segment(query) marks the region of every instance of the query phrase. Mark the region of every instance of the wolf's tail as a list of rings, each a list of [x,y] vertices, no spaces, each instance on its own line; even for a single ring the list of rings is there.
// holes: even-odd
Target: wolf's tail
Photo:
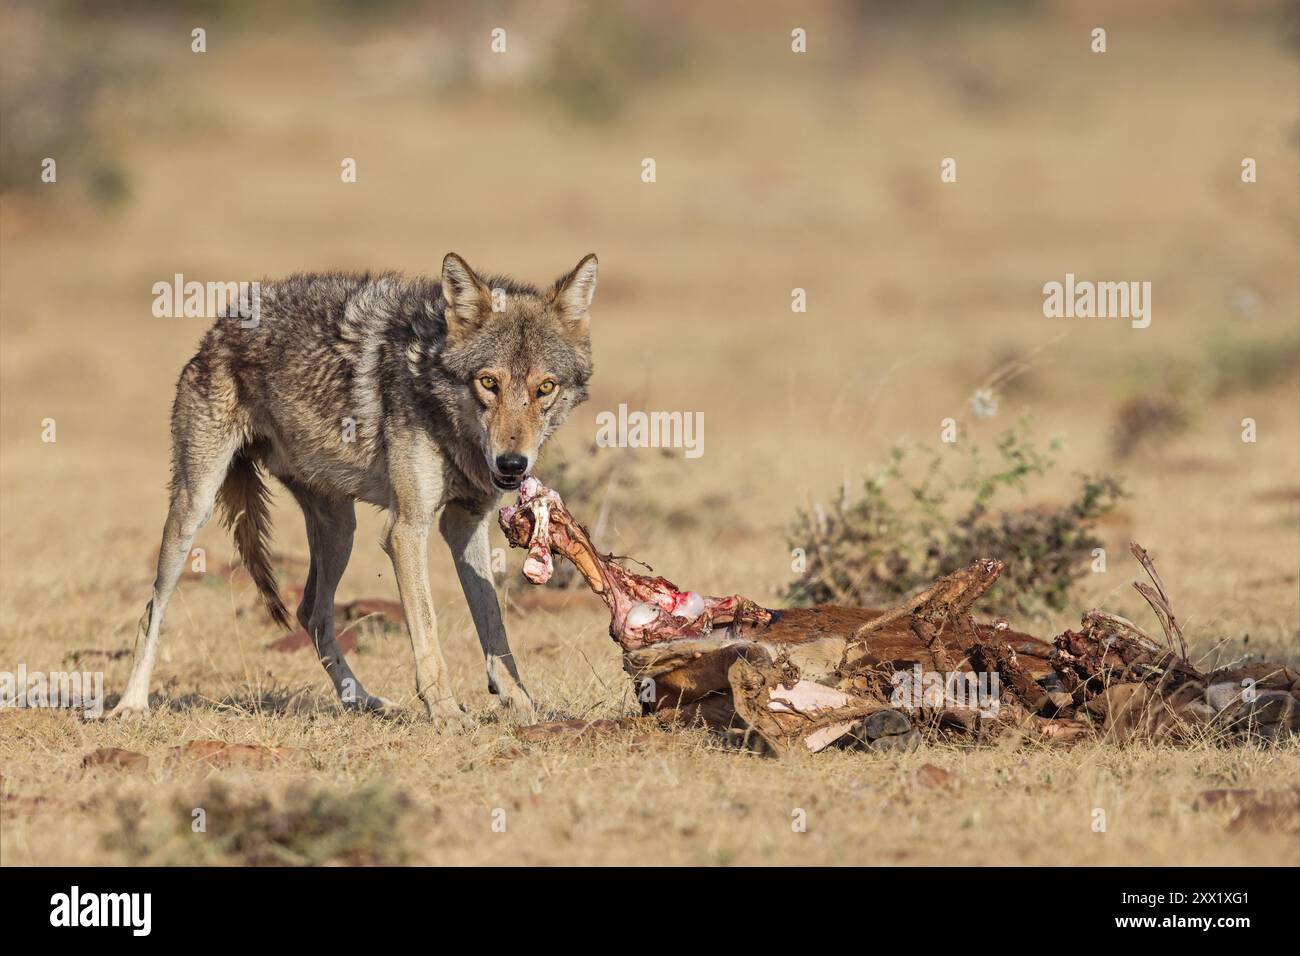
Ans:
[[[231,464],[218,495],[223,511],[223,522],[232,532],[239,553],[262,598],[268,612],[275,622],[286,629],[291,628],[288,612],[280,598],[269,556],[270,519],[268,506],[269,494],[260,474],[257,460],[246,446],[237,453]]]

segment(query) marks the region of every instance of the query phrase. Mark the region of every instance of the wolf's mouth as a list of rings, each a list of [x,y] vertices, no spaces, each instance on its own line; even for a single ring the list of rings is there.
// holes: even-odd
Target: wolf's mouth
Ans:
[[[500,490],[509,491],[518,489],[523,481],[525,476],[512,477],[502,476],[492,471],[491,478],[494,485]]]

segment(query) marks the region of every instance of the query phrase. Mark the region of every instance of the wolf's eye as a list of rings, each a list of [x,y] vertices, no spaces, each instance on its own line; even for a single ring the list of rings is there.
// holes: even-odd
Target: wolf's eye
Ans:
[[[545,396],[550,394],[556,389],[556,382],[547,379],[546,381],[542,382],[538,388],[538,396]]]
[[[488,375],[483,375],[478,380],[481,387],[490,392],[495,392],[497,388],[497,382],[494,376]]]

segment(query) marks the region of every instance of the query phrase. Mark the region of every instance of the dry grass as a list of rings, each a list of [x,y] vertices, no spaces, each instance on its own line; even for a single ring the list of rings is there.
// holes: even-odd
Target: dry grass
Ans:
[[[592,441],[596,412],[618,406],[705,412],[705,455],[643,490],[673,513],[677,500],[730,502],[666,524],[611,516],[603,544],[699,590],[773,600],[792,577],[784,531],[797,506],[866,471],[902,436],[932,442],[944,417],[969,418],[968,397],[1009,355],[1034,356],[991,422],[967,421],[972,438],[986,441],[1023,412],[1065,444],[1045,498],[1068,496],[1074,471],[1118,470],[1132,496],[1104,529],[1110,569],[1085,581],[1078,609],[1033,623],[1043,634],[1074,623],[1092,603],[1147,621],[1123,544],[1134,537],[1153,551],[1196,652],[1296,659],[1300,625],[1300,429],[1295,375],[1201,400],[1157,454],[1113,460],[1108,423],[1150,369],[1201,361],[1212,340],[1294,342],[1297,290],[1294,54],[1249,21],[1129,23],[1113,14],[1112,53],[1091,60],[1072,17],[974,21],[954,31],[853,34],[815,6],[805,19],[819,56],[791,57],[786,13],[746,4],[746,16],[698,24],[689,67],[628,94],[618,115],[587,125],[489,74],[477,88],[437,88],[419,68],[424,28],[222,36],[205,58],[162,53],[153,85],[122,94],[107,133],[133,198],[110,213],[44,196],[4,197],[0,231],[0,668],[61,669],[76,650],[127,650],[145,602],[164,512],[170,390],[204,323],[150,317],[150,284],[165,277],[238,278],[333,266],[432,270],[450,248],[487,267],[545,280],[593,248],[601,255],[593,397],[558,438],[573,456]],[[212,775],[231,787],[223,806],[282,814],[380,782],[398,810],[357,839],[401,842],[411,863],[806,863],[1247,864],[1300,862],[1294,838],[1191,806],[1208,787],[1278,787],[1300,776],[1300,749],[934,749],[911,755],[826,754],[789,764],[719,751],[693,732],[664,747],[633,747],[632,735],[573,746],[522,746],[493,714],[470,621],[446,554],[430,548],[441,636],[461,698],[482,722],[473,735],[441,739],[420,721],[388,723],[339,713],[311,654],[268,651],[277,634],[252,608],[251,589],[217,576],[183,585],[172,605],[155,687],[178,706],[131,725],[86,725],[64,713],[0,710],[0,853],[5,864],[194,860],[175,815],[212,798]],[[599,609],[578,598],[569,610],[507,615],[528,684],[553,716],[628,714],[633,698]],[[1155,282],[1153,326],[1043,319],[1039,288],[1064,273]],[[208,770],[167,761],[171,747],[202,738],[303,748],[304,759],[266,770]],[[366,634],[352,662],[372,692],[414,703],[409,647],[400,632]],[[339,599],[397,596],[368,511]],[[82,755],[104,745],[148,754],[148,771],[82,770]],[[301,519],[283,494],[275,510],[278,549],[306,555]],[[960,787],[929,789],[913,781],[925,761],[958,772]],[[213,523],[199,537],[215,566],[232,546]],[[130,664],[129,656],[103,663],[109,692],[121,692]],[[1241,155],[1259,160],[1259,184],[1236,181]],[[958,157],[958,185],[939,185],[938,160]],[[339,184],[340,157],[358,157],[360,182]],[[659,183],[639,183],[641,157],[658,158]],[[789,313],[793,286],[808,288],[809,313]],[[1260,422],[1256,445],[1238,440],[1244,416]],[[1243,286],[1254,296],[1249,317],[1230,306]],[[57,444],[39,441],[44,417],[58,420]],[[570,501],[580,518],[594,518],[600,502]],[[807,811],[807,833],[791,831],[795,808]],[[1106,810],[1107,831],[1092,832],[1094,808]],[[508,589],[525,588],[513,555]],[[208,834],[241,822],[212,816]]]

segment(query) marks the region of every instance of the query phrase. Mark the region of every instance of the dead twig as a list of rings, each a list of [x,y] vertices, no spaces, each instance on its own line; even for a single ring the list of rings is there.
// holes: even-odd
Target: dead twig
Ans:
[[[1155,586],[1154,588],[1141,582],[1135,582],[1134,586],[1148,602],[1159,620],[1166,636],[1171,652],[1175,650],[1175,640],[1182,660],[1187,661],[1187,647],[1183,633],[1174,613],[1168,594],[1149,554],[1142,546],[1135,542],[1130,542],[1130,551],[1143,567]]]

